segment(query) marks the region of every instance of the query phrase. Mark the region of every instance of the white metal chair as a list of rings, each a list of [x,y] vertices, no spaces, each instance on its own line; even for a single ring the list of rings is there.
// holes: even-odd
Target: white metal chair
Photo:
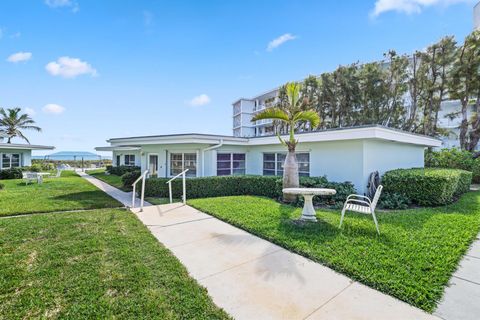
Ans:
[[[26,185],[28,185],[30,183],[37,181],[38,176],[37,175],[36,173],[32,172],[24,172],[22,175],[23,180],[24,180]]]
[[[379,185],[375,193],[373,200],[365,196],[353,194],[348,196],[346,201],[342,210],[340,223],[339,228],[341,228],[344,217],[346,211],[350,211],[357,212],[365,214],[371,214],[373,218],[376,228],[378,234],[380,234],[378,224],[375,213],[375,209],[382,191],[383,187],[382,185]]]

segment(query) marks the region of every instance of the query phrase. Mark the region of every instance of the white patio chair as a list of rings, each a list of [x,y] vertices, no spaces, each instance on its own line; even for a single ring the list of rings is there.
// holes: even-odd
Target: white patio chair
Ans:
[[[37,181],[37,174],[33,172],[23,172],[22,175],[23,180],[25,181],[25,185],[29,185],[27,184]]]
[[[348,196],[346,201],[342,210],[340,223],[339,228],[341,228],[344,217],[346,211],[351,211],[366,214],[371,214],[373,218],[376,228],[378,234],[380,234],[378,224],[375,213],[375,209],[383,188],[383,186],[379,185],[375,193],[373,200],[365,196],[353,194]]]

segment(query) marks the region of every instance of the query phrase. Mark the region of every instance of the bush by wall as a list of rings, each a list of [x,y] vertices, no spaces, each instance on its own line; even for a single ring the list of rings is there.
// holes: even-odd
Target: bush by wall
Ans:
[[[385,193],[390,193],[399,194],[409,199],[414,203],[422,206],[443,205],[453,202],[458,196],[468,191],[472,178],[472,173],[463,170],[455,169],[425,168],[413,168],[411,169],[398,169],[386,172],[382,178]]]
[[[135,181],[135,180],[139,178],[141,174],[141,171],[139,170],[135,171],[128,172],[122,175],[121,178],[122,182],[124,187],[126,187],[130,188]]]
[[[468,151],[463,151],[454,147],[453,149],[443,149],[439,151],[425,151],[425,166],[428,167],[459,169],[460,169],[472,172],[473,176],[473,183],[480,183],[480,158],[473,159],[473,154]]]
[[[107,166],[107,171],[111,174],[121,176],[128,172],[136,171],[140,171],[141,170],[140,167],[136,166],[114,166],[116,167],[111,166]]]
[[[19,168],[10,168],[12,169],[8,169],[0,170],[0,179],[21,179],[22,177],[22,170]]]
[[[241,195],[252,195],[261,196],[278,199],[282,196],[282,178],[273,176],[247,176],[227,176],[190,178],[186,180],[187,196],[188,199],[199,198]],[[355,192],[354,186],[350,182],[340,183],[329,182],[325,177],[300,177],[300,183],[302,187],[312,187],[333,188],[337,190],[337,195],[329,197],[314,197],[315,204],[322,204],[334,206],[342,205],[348,195]],[[146,180],[145,195],[157,197],[168,197],[169,193],[167,184],[168,178],[151,178]],[[174,198],[180,198],[182,194],[182,180],[176,180],[172,182],[172,193]],[[303,203],[303,199],[298,199],[296,204],[300,205]]]

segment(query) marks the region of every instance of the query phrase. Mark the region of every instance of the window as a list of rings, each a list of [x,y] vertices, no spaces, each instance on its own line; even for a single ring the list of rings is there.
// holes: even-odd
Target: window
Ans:
[[[174,176],[178,174],[187,169],[189,169],[186,174],[187,177],[195,177],[197,174],[197,157],[196,153],[170,153],[170,176]]]
[[[2,169],[7,169],[16,167],[20,167],[20,154],[4,154],[6,153],[2,154]]]
[[[286,156],[286,153],[263,153],[263,175],[283,175],[283,167]],[[309,153],[297,153],[296,156],[299,169],[299,176],[309,176],[310,166]]]
[[[121,163],[120,159],[121,159],[120,155],[117,155],[116,158],[116,166],[120,166],[120,161]]]
[[[246,158],[244,153],[217,153],[217,176],[234,175],[244,175],[246,170]]]
[[[135,166],[135,155],[125,155],[124,158],[124,165],[127,166]]]

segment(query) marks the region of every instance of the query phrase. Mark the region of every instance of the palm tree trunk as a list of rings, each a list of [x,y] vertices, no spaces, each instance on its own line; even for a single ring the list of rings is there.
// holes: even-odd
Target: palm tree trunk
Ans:
[[[298,165],[295,152],[295,149],[291,150],[290,151],[290,147],[285,160],[284,164],[283,181],[283,188],[295,188],[299,187],[299,182]],[[283,202],[294,202],[297,196],[289,194],[283,194]]]

